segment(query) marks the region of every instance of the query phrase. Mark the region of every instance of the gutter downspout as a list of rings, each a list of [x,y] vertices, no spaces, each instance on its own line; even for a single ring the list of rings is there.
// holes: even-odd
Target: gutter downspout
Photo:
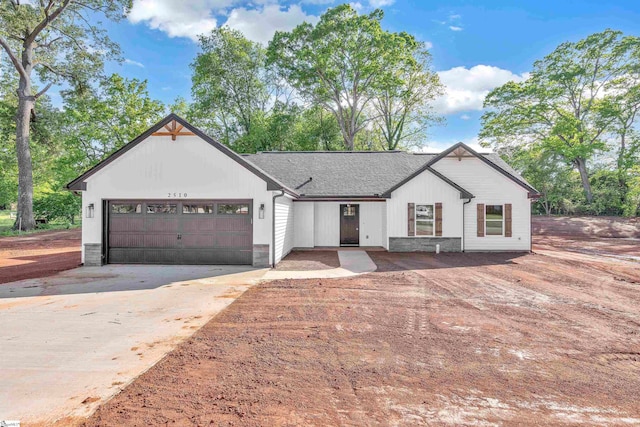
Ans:
[[[271,265],[274,269],[276,264],[275,259],[275,240],[276,236],[275,223],[275,203],[276,199],[285,195],[285,193],[284,189],[280,189],[281,193],[279,194],[274,194],[272,198],[272,254],[272,261]]]
[[[463,210],[462,215],[463,213],[462,224],[463,228],[462,233],[462,251],[464,254],[465,250],[465,231],[466,233],[465,226],[465,205],[469,204],[470,203],[472,199],[470,198],[465,202],[463,204]]]

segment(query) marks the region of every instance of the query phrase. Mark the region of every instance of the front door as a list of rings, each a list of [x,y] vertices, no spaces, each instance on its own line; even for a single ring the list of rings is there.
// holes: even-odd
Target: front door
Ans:
[[[359,246],[359,205],[355,204],[340,204],[340,246]]]

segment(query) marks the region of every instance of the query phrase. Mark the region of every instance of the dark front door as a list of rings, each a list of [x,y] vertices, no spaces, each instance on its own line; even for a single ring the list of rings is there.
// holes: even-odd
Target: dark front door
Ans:
[[[342,204],[340,207],[340,246],[359,246],[359,205],[355,204]]]
[[[126,200],[124,201],[109,201],[108,206],[108,263],[169,264],[252,264],[252,200]]]

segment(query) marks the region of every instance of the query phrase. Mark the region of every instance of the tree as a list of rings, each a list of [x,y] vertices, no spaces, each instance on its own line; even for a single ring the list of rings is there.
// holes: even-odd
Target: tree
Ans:
[[[20,224],[23,230],[32,229],[35,225],[33,214],[33,174],[30,147],[30,122],[37,117],[35,108],[37,100],[44,95],[53,84],[66,82],[78,89],[86,87],[91,78],[100,72],[105,58],[116,58],[119,50],[106,36],[103,30],[92,23],[88,15],[99,12],[111,19],[120,19],[131,6],[131,0],[41,0],[35,1],[5,0],[0,3],[0,43],[19,78],[17,87],[18,103],[16,118],[16,151],[19,173],[18,182],[18,216],[14,229]],[[39,91],[35,87],[38,82],[45,85]],[[38,78],[36,82],[33,78],[34,71]]]
[[[18,201],[18,166],[16,152],[16,115],[18,107],[18,97],[13,88],[17,86],[18,77],[6,71],[0,72],[0,206],[6,207]],[[51,167],[60,150],[60,141],[54,137],[54,130],[57,126],[60,113],[58,109],[54,108],[46,94],[38,100],[38,115],[37,120],[31,123],[31,132],[32,148],[30,152],[34,162],[33,174],[34,182],[47,180],[51,175]],[[5,68],[10,64],[4,63]]]
[[[380,23],[384,13],[378,9],[367,15],[359,15],[348,3],[328,10],[315,26],[308,23],[301,24],[290,32],[277,32],[268,47],[268,63],[276,65],[284,78],[307,103],[320,105],[334,114],[339,125],[346,150],[353,150],[356,136],[373,117],[366,117],[366,110],[378,91],[386,87],[394,88],[403,83],[400,76],[393,71],[401,67],[414,67],[416,62],[413,54],[417,46],[416,39],[405,33],[393,33],[383,30]]]
[[[200,45],[202,52],[198,54],[192,65],[193,74],[192,78],[193,112],[196,122],[203,126],[209,133],[225,144],[231,146],[239,139],[250,135],[259,117],[266,115],[272,101],[272,96],[277,96],[275,88],[270,85],[269,75],[265,65],[266,57],[265,49],[259,44],[249,40],[238,31],[223,27],[212,30],[210,35],[200,37]]]
[[[619,31],[606,30],[589,36],[581,41],[564,43],[543,59],[536,62],[530,77],[524,83],[509,82],[491,92],[485,100],[485,106],[488,110],[482,117],[481,141],[496,147],[515,144],[527,145],[541,143],[546,150],[559,155],[578,170],[587,203],[594,201],[589,177],[588,163],[596,153],[606,150],[604,137],[616,119],[605,106],[603,99],[611,95],[614,83],[623,76],[636,72],[638,53],[640,49],[640,38],[622,35]]]
[[[63,141],[64,151],[57,160],[55,173],[59,186],[66,183],[85,170],[93,166],[159,121],[165,113],[165,108],[162,102],[152,99],[148,93],[146,81],[124,78],[116,73],[103,79],[96,88],[89,88],[83,92],[71,91],[64,93],[64,109],[58,126],[59,132],[58,139]]]
[[[543,213],[547,214],[558,213],[565,209],[569,204],[573,205],[574,183],[571,166],[567,164],[561,156],[544,149],[541,144],[535,144],[526,148],[521,146],[511,147],[507,149],[502,148],[497,152],[512,166],[517,169],[530,184],[540,192],[540,198],[536,200],[536,204],[541,208]]]
[[[343,148],[343,142],[339,126],[334,115],[325,111],[321,106],[315,106],[306,109],[299,115],[297,120],[293,127],[293,145],[297,150],[314,151],[318,150],[323,151],[337,151]]]
[[[415,43],[414,54],[415,62],[408,64],[404,61],[396,64],[396,68],[392,70],[395,75],[396,79],[386,81],[380,88],[372,101],[375,117],[374,123],[383,141],[382,147],[387,150],[394,150],[401,146],[406,147],[424,140],[427,128],[431,125],[442,120],[434,114],[430,103],[443,93],[443,88],[436,73],[431,70],[431,56],[423,43]]]
[[[614,146],[617,150],[616,162],[620,184],[625,185],[627,171],[637,163],[640,150],[640,136],[636,127],[636,121],[640,112],[640,68],[633,73],[628,73],[613,81],[609,88],[609,93],[602,101],[601,114],[610,118],[614,121],[609,132],[611,139],[615,141]],[[640,67],[640,57],[637,57],[635,66]]]

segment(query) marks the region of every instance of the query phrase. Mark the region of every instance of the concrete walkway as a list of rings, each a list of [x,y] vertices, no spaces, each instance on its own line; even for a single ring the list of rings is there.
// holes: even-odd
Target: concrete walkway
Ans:
[[[350,250],[348,251],[338,251],[338,255],[340,263],[340,267],[332,269],[304,271],[287,271],[269,270],[264,274],[263,279],[267,280],[290,279],[305,279],[328,278],[341,278],[354,276],[375,271],[377,268],[376,264],[372,261],[367,252],[359,250]]]
[[[25,280],[0,285],[0,420],[21,420],[24,425],[40,424],[47,425],[66,417],[74,418],[88,415],[102,402],[118,392],[139,375],[152,366],[181,341],[188,337],[260,279],[265,271],[239,266],[132,266],[112,265],[103,267],[83,267],[46,278]]]

